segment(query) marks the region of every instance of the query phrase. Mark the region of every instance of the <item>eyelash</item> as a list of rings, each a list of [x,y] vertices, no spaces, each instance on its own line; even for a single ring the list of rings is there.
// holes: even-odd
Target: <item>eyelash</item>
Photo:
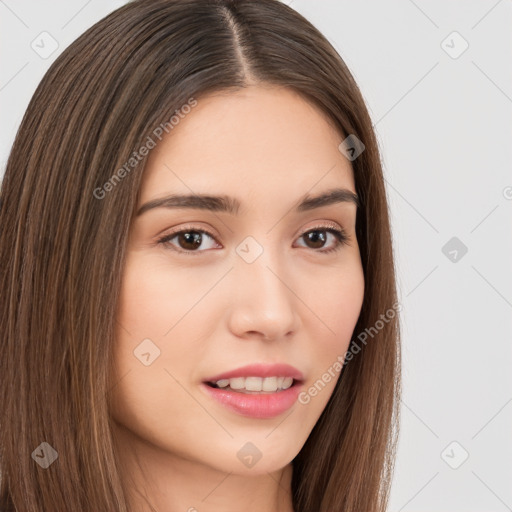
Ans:
[[[326,250],[317,249],[319,250],[311,249],[315,252],[319,252],[323,254],[331,253],[339,250],[348,243],[349,238],[344,230],[336,227],[331,224],[329,225],[322,225],[316,226],[302,233],[299,238],[301,238],[311,232],[320,231],[324,231],[330,233],[335,236],[336,240],[335,246]],[[190,255],[195,255],[198,253],[206,252],[204,250],[200,251],[194,251],[179,249],[168,243],[179,234],[192,232],[207,235],[216,241],[215,236],[208,231],[203,229],[198,229],[191,226],[187,226],[177,231],[173,232],[166,235],[157,240],[157,243],[163,245],[164,247],[171,246],[172,249],[179,253]]]

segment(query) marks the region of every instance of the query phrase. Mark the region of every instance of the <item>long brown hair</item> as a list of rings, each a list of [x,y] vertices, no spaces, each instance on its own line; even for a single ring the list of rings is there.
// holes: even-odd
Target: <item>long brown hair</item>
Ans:
[[[293,464],[292,494],[295,512],[383,512],[387,504],[397,438],[400,360],[398,315],[388,319],[380,330],[373,327],[397,301],[392,244],[386,196],[377,142],[363,98],[348,68],[329,42],[302,16],[277,0],[134,0],[101,20],[70,45],[54,62],[39,85],[27,109],[9,156],[0,196],[0,373],[2,381],[0,392],[0,509],[4,512],[82,511],[127,512],[128,508],[113,441],[108,397],[112,387],[115,315],[128,235],[146,158],[128,163],[160,125],[169,128],[169,119],[192,99],[214,91],[231,91],[259,82],[291,88],[315,103],[327,115],[342,136],[355,135],[366,148],[352,163],[357,194],[362,202],[355,222],[365,279],[365,296],[350,348],[359,334],[372,327],[376,331],[347,364],[325,409]],[[38,455],[48,461],[54,454],[59,460],[45,468],[36,463]]]

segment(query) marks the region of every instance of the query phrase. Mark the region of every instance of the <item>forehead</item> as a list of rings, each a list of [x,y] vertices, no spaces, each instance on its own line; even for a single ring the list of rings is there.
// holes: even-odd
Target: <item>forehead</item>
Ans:
[[[197,99],[197,105],[181,116],[177,124],[151,151],[145,170],[140,194],[141,202],[169,192],[194,193],[220,193],[279,201],[281,194],[299,196],[307,192],[338,186],[355,191],[351,163],[339,152],[338,147],[343,138],[322,111],[291,89],[269,86],[252,86],[235,92],[221,91]]]

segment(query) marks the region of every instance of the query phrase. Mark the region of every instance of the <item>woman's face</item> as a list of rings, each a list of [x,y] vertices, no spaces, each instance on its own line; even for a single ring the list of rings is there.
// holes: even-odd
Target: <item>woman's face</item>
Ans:
[[[117,317],[116,364],[117,370],[112,413],[117,424],[139,441],[156,453],[234,474],[261,474],[285,467],[299,452],[329,400],[340,373],[332,370],[348,348],[363,300],[364,279],[355,229],[357,205],[348,200],[322,204],[311,201],[299,209],[298,204],[338,188],[356,193],[351,163],[337,149],[343,139],[318,110],[289,89],[253,86],[234,93],[217,93],[201,99],[150,152],[137,207],[175,194],[195,197],[148,208],[133,219]],[[220,387],[229,382],[229,389],[214,388],[205,381],[216,380],[227,372],[235,380],[221,379]],[[225,200],[199,202],[198,196],[224,196]],[[295,377],[290,389],[273,391],[277,384],[286,385]],[[310,400],[297,400],[299,392],[306,392]],[[238,368],[260,364],[244,373]],[[338,240],[337,231],[344,232],[345,242]],[[307,393],[316,382],[318,393]],[[261,385],[270,391],[250,391]],[[331,379],[321,377],[331,369]]]

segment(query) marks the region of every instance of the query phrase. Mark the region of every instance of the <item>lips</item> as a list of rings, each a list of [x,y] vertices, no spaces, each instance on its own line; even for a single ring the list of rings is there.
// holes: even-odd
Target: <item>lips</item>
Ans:
[[[205,394],[230,411],[240,415],[256,419],[268,419],[276,417],[288,410],[295,404],[302,387],[303,375],[298,369],[286,364],[253,364],[209,377],[203,381],[200,387]],[[292,387],[272,392],[241,392],[241,390],[233,390],[229,388],[218,388],[214,383],[222,380],[239,378],[258,377],[263,379],[267,377],[285,377],[293,379]]]

